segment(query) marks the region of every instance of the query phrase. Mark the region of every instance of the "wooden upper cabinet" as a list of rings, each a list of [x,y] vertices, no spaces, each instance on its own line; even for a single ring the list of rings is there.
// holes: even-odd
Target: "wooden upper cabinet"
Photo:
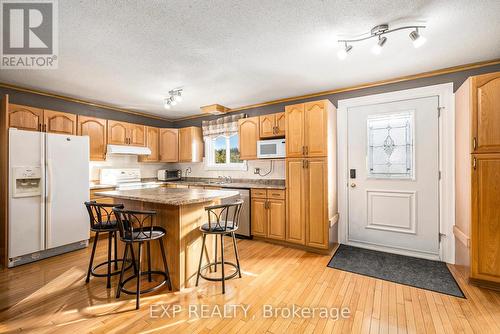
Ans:
[[[276,113],[272,114],[264,115],[259,117],[260,127],[260,138],[268,138],[281,137],[285,136],[285,118],[284,113]]]
[[[287,158],[300,157],[305,156],[305,127],[304,123],[305,119],[305,104],[296,104],[296,105],[285,106],[286,130],[286,154]]]
[[[129,145],[136,146],[146,146],[146,128],[144,125],[134,124],[130,124],[129,122],[128,127],[128,131]]]
[[[203,143],[202,132],[201,128],[197,127],[188,127],[179,129],[179,162],[201,162],[203,158]]]
[[[328,248],[329,244],[328,231],[329,227],[328,216],[328,192],[328,167],[326,158],[312,158],[307,160],[305,171],[307,175],[307,179],[306,217],[306,245],[311,247],[320,248]]]
[[[471,77],[471,94],[472,114],[473,152],[478,153],[496,153],[500,152],[500,72],[496,72],[487,74]]]
[[[9,116],[8,121],[9,127],[16,128],[21,130],[40,131],[42,127],[43,121],[43,111],[42,109],[26,106],[13,104],[9,104],[8,111],[9,109]]]
[[[328,120],[328,107],[329,101],[325,100],[321,100],[319,101],[309,102],[305,104],[305,151],[305,155],[309,157],[322,157],[327,156]]]
[[[287,241],[300,244],[305,244],[306,239],[305,234],[306,210],[306,199],[305,195],[306,187],[306,176],[303,159],[289,159],[286,164],[286,198],[287,202],[286,207],[287,212],[286,216],[287,220],[286,237]]]
[[[159,146],[159,160],[162,162],[179,162],[179,133],[178,129],[162,128],[164,129],[160,129]]]
[[[260,138],[271,138],[276,136],[275,131],[276,133],[275,122],[275,115],[273,114],[270,114],[262,116],[259,117],[260,127]]]
[[[475,154],[473,157],[476,167],[472,169],[472,208],[471,231],[471,278],[500,283],[500,208],[498,200],[500,197],[500,154]]]
[[[118,121],[108,120],[108,144],[117,145],[128,145],[128,123],[120,122]]]
[[[142,125],[110,120],[108,122],[108,144],[119,145],[144,146],[146,145],[146,127]]]
[[[238,120],[239,130],[239,140],[240,160],[253,160],[257,159],[257,142],[259,139],[260,134],[259,131],[259,117],[251,117]]]
[[[276,134],[276,135],[280,137],[284,137],[285,136],[286,128],[286,119],[285,114],[286,113],[283,112],[275,114]]]
[[[79,115],[77,125],[77,135],[84,136],[89,136],[90,156],[90,161],[102,161],[106,159],[107,133],[107,122],[105,119],[101,119],[92,117],[83,116]]]
[[[146,146],[151,150],[151,154],[146,156],[139,156],[139,161],[146,162],[158,162],[159,160],[159,137],[160,129],[155,127],[151,127],[147,126],[145,129],[146,133]]]
[[[44,110],[44,131],[51,133],[63,134],[72,135],[76,135],[76,131],[77,117],[75,114],[66,113],[57,111],[48,110]]]

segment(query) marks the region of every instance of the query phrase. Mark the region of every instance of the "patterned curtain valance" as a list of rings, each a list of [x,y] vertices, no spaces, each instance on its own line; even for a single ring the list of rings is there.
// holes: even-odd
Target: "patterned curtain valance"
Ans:
[[[238,119],[244,118],[245,114],[240,114],[236,115],[233,115],[221,117],[214,120],[208,121],[203,121],[202,123],[203,137],[216,137],[221,135],[230,136],[238,132]]]

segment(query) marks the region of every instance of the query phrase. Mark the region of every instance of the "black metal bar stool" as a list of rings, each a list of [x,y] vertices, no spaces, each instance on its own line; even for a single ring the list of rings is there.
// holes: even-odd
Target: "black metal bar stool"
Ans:
[[[203,236],[202,247],[199,263],[196,282],[197,287],[199,282],[199,276],[210,281],[222,281],[222,293],[225,294],[225,280],[231,279],[237,275],[241,278],[241,272],[237,247],[236,242],[235,233],[238,229],[241,210],[243,202],[241,199],[233,203],[204,207],[208,214],[208,223],[203,224],[200,228]],[[215,235],[215,262],[210,262],[202,267],[202,261],[205,248],[206,235]],[[224,260],[224,236],[229,236],[232,238],[236,260],[236,264]],[[216,273],[218,263],[222,268],[221,277],[208,277],[201,273],[206,269],[214,268]],[[235,272],[225,277],[225,264],[235,268]],[[217,257],[217,237],[220,236],[221,256],[220,262]],[[211,221],[213,217],[216,221]]]
[[[117,289],[116,298],[120,298],[120,293],[132,294],[136,294],[136,309],[139,309],[140,303],[140,295],[154,291],[168,283],[169,290],[172,290],[172,286],[167,263],[166,255],[163,243],[163,239],[166,235],[165,229],[159,226],[154,226],[153,222],[157,212],[153,211],[126,210],[116,207],[112,209],[117,219],[119,228],[121,241],[126,243],[123,257],[127,258],[129,247],[132,254],[134,242],[138,245],[138,269],[134,271],[134,275],[129,277],[124,280],[124,268],[122,268]],[[150,242],[155,240],[158,241],[162,256],[164,271],[155,270],[151,270],[151,259]],[[163,276],[163,280],[156,285],[148,289],[140,290],[141,276],[147,273],[149,282],[152,282],[152,275],[159,275]],[[142,248],[144,243],[146,243],[148,259],[148,271],[142,271]],[[125,284],[136,277],[136,291],[131,291],[124,288]]]
[[[123,208],[122,204],[108,204],[98,203],[95,201],[84,202],[89,214],[90,222],[90,230],[95,232],[92,251],[86,279],[87,284],[90,280],[90,276],[101,277],[107,277],[107,288],[111,288],[111,277],[120,273],[118,269],[118,263],[122,262],[122,269],[126,260],[117,258],[117,239],[118,225],[111,207],[118,206]],[[93,262],[100,233],[108,233],[108,254],[107,261],[100,263],[93,267]],[[104,266],[107,266],[107,273],[103,274],[96,273],[97,269]],[[132,253],[132,260],[129,266],[125,269],[127,270],[133,266],[135,266],[134,254]],[[112,239],[114,239],[114,259],[112,259],[111,251],[112,247]],[[114,271],[111,271],[112,262],[114,265]]]

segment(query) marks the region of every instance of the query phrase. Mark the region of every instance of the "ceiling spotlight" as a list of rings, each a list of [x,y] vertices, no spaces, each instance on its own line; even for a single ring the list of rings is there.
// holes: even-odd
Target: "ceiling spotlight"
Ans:
[[[164,99],[164,108],[168,110],[169,109],[171,109],[170,99],[169,98],[165,98],[167,99]]]
[[[353,48],[351,45],[347,45],[347,43],[345,43],[345,47],[340,49],[337,54],[337,55],[340,60],[344,60],[347,56],[348,52]]]
[[[418,28],[416,28],[416,30],[411,32],[409,35],[410,39],[412,40],[413,44],[414,47],[417,48],[421,46],[426,43],[426,38],[420,35],[418,31]]]
[[[385,43],[386,43],[387,39],[388,38],[384,37],[379,36],[379,40],[378,40],[377,44],[374,45],[371,50],[373,54],[379,55],[382,51],[382,48]]]

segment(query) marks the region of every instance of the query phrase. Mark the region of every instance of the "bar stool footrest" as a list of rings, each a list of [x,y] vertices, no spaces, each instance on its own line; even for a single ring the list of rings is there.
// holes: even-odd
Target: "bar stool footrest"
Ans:
[[[168,280],[169,280],[167,275],[166,272],[160,271],[141,271],[141,276],[150,274],[153,275],[160,275],[164,277],[164,280],[160,282],[156,285],[148,289],[142,290],[140,290],[140,294],[146,294],[150,292],[152,292],[160,288],[166,284],[167,284]],[[136,273],[123,281],[119,288],[120,288],[120,291],[126,294],[132,295],[136,295],[138,291],[132,291],[124,288],[125,284],[130,281],[137,278],[137,277]]]
[[[108,261],[107,261],[98,264],[91,269],[91,275],[95,277],[106,277],[109,275],[106,273],[101,274],[94,272],[99,268],[108,265]],[[115,259],[117,260],[111,260],[109,261],[112,265],[115,263],[119,263],[121,262],[123,266],[124,261],[126,263],[131,263],[124,269],[127,270],[131,268],[132,268],[133,264],[131,260]],[[121,273],[121,268],[119,269],[111,272],[110,275],[111,276],[117,275]]]
[[[209,263],[204,266],[200,269],[200,277],[201,277],[206,280],[211,281],[222,281],[222,277],[208,277],[204,275],[203,276],[203,271],[209,268],[214,267],[217,265],[222,265],[222,261],[217,261],[219,262],[215,262]],[[224,265],[227,265],[232,267],[236,269],[236,271],[224,277],[224,280],[228,280],[235,277],[235,276],[239,274],[239,270],[237,265],[231,262],[225,261],[224,260]]]

